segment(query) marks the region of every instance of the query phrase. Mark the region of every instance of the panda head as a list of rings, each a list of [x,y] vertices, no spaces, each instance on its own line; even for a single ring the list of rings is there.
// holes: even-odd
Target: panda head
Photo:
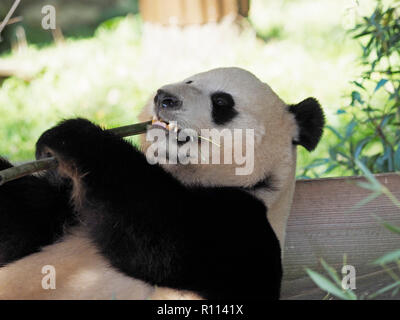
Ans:
[[[161,87],[152,97],[143,110],[139,118],[144,121],[154,119],[155,127],[166,126],[175,122],[180,130],[190,128],[200,135],[202,129],[233,130],[242,130],[243,134],[242,139],[234,139],[229,153],[233,154],[236,150],[245,154],[247,150],[254,149],[253,169],[244,175],[237,175],[238,164],[233,160],[232,164],[221,161],[217,164],[179,164],[163,164],[164,168],[186,184],[241,186],[251,188],[267,180],[271,189],[280,187],[290,177],[293,181],[296,163],[296,146],[301,145],[310,151],[315,148],[321,137],[324,124],[323,112],[318,102],[313,98],[309,98],[296,105],[287,105],[273,92],[271,88],[249,72],[239,68],[219,68],[192,76],[180,82]],[[188,144],[198,144],[200,140],[188,140],[176,142],[178,150],[187,150]],[[253,129],[254,139],[246,144],[245,129]],[[143,152],[148,151],[150,146],[155,144],[142,137]],[[226,152],[225,146],[220,146],[220,157]],[[166,143],[160,139],[156,143]]]

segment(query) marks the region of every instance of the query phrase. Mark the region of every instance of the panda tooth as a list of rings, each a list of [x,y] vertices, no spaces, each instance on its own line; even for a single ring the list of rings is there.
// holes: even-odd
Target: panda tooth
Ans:
[[[169,125],[169,129],[174,131],[175,132],[179,131],[178,130],[177,125],[174,123],[170,123]]]

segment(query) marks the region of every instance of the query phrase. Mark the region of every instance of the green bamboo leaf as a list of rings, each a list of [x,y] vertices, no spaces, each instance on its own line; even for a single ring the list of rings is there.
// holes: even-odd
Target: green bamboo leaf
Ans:
[[[322,159],[318,159],[314,160],[311,164],[305,167],[306,171],[307,170],[314,168],[319,167],[326,164],[330,162],[330,159],[324,158]]]
[[[338,286],[341,286],[341,282],[339,277],[335,269],[328,264],[325,260],[321,258],[320,261],[323,267],[330,277],[336,282]]]
[[[362,37],[366,35],[371,34],[371,31],[367,30],[368,31],[364,31],[352,37],[355,39]]]
[[[344,139],[342,135],[334,128],[331,126],[327,125],[326,128],[331,131],[341,140],[343,140]]]
[[[399,146],[396,151],[394,155],[394,161],[395,169],[396,171],[400,171],[400,146]]]
[[[395,117],[395,114],[389,114],[385,115],[381,121],[381,125],[380,125],[383,129],[387,124],[387,123]]]
[[[394,159],[393,155],[393,151],[391,147],[389,146],[387,146],[385,153],[387,153],[388,170],[389,172],[393,172],[394,170],[394,163],[393,159]]]
[[[353,133],[355,126],[356,128],[357,122],[354,120],[352,120],[348,125],[346,129],[345,137],[346,141]]]
[[[352,83],[362,89],[365,90],[365,88],[361,83],[357,81],[353,81]]]
[[[310,278],[323,290],[330,293],[335,296],[341,299],[348,300],[352,300],[355,298],[354,297],[346,295],[346,293],[342,291],[342,289],[337,287],[336,285],[324,276],[320,275],[319,273],[315,272],[310,269],[306,268],[306,271]]]
[[[364,102],[361,97],[361,94],[357,91],[353,91],[351,94],[352,99],[351,104],[353,106],[354,106],[354,102],[356,101],[360,103],[361,104],[365,103]]]
[[[332,164],[322,173],[326,174],[330,173],[332,171],[339,166],[336,164]]]
[[[400,287],[400,281],[397,281],[379,290],[373,294],[372,294],[367,298],[372,299],[388,291],[397,287],[396,291],[393,292],[397,292],[399,287]]]
[[[379,196],[382,192],[381,186],[379,185],[374,184],[369,182],[359,181],[361,182],[357,182],[356,185],[364,189],[370,190],[375,192],[379,194]]]
[[[366,144],[368,144],[371,140],[372,138],[370,137],[368,137],[358,142],[355,149],[354,158],[358,159],[362,151]]]
[[[395,250],[384,255],[373,262],[373,264],[378,265],[382,265],[399,260],[400,260],[400,250]]]
[[[332,159],[330,160],[336,161],[337,157],[337,153],[335,149],[336,148],[330,147],[329,146],[329,150],[328,150],[330,158]]]
[[[297,176],[297,179],[304,180],[308,180],[313,179],[311,177],[305,174],[304,174]]]
[[[338,151],[337,154],[338,154],[345,159],[350,159],[350,157],[346,154],[340,151]]]
[[[372,193],[368,196],[360,201],[355,205],[351,208],[351,212],[353,212],[358,209],[362,207],[375,199],[382,194],[380,193],[382,192],[376,192]]]
[[[388,230],[394,233],[399,234],[400,234],[400,227],[399,227],[387,222],[383,222],[382,225]]]
[[[355,161],[357,166],[359,167],[364,174],[368,181],[375,185],[375,186],[379,186],[381,190],[381,186],[377,179],[374,176],[365,166],[362,162],[357,159]]]

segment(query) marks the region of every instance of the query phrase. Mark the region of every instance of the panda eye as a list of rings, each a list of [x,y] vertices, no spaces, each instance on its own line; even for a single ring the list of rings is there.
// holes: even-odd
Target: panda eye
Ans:
[[[187,81],[186,80],[185,84],[190,84],[194,82],[191,80]]]
[[[224,106],[227,102],[225,99],[221,98],[217,98],[215,102],[216,104],[220,106]]]
[[[231,95],[227,93],[221,92],[216,92],[218,93],[214,93],[211,98],[213,103],[213,106],[220,107],[227,107],[229,108],[234,106],[234,101]]]

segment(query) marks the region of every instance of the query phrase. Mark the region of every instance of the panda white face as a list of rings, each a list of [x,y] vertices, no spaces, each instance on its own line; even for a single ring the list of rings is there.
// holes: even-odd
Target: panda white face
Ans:
[[[218,165],[212,164],[175,164],[164,164],[165,168],[187,184],[198,183],[205,185],[218,185],[251,186],[268,176],[271,170],[284,177],[277,166],[285,167],[289,172],[295,164],[295,158],[292,141],[297,134],[298,130],[293,115],[289,112],[287,107],[271,89],[267,84],[263,83],[250,72],[237,68],[220,68],[192,76],[180,82],[161,87],[145,107],[140,117],[143,120],[153,119],[154,128],[164,127],[175,122],[180,130],[189,128],[201,135],[201,130],[208,129],[218,129],[243,130],[252,129],[254,133],[254,139],[248,144],[244,138],[238,141],[234,139],[231,149],[227,150],[225,145],[220,147],[224,149],[220,156],[226,152],[233,154],[237,148],[245,154],[251,147],[255,153],[251,159],[253,167],[249,174],[239,176],[235,173],[238,166],[235,162],[227,165],[222,159]],[[187,143],[197,144],[200,140],[191,141],[187,139],[182,142],[177,142],[178,149],[183,148],[187,149]],[[142,138],[142,145],[145,152],[151,143]],[[165,145],[165,141],[161,139],[156,142]]]
[[[238,68],[221,68],[198,74],[177,83],[167,85],[160,88],[155,95],[153,103],[147,106],[151,114],[159,120],[167,122],[176,121],[179,128],[190,128],[198,131],[209,128],[228,128],[232,129],[243,128],[264,129],[265,125],[263,121],[268,112],[266,105],[275,106],[278,99],[269,87],[249,72]]]
[[[232,164],[225,163],[222,159],[216,164],[201,164],[190,164],[184,163],[163,164],[164,168],[169,171],[186,184],[221,185],[252,187],[264,179],[269,178],[273,175],[276,187],[289,177],[293,178],[296,162],[296,151],[293,142],[299,140],[300,130],[295,113],[273,92],[271,88],[248,71],[238,68],[220,68],[192,76],[180,82],[163,86],[153,96],[143,110],[139,118],[144,121],[153,119],[153,128],[163,128],[173,130],[176,122],[179,129],[191,129],[199,135],[203,129],[216,129],[243,130],[243,136],[247,128],[254,131],[254,139],[249,143],[244,138],[238,141],[234,139],[231,149],[226,150],[225,145],[221,145],[221,158],[225,152],[233,154],[238,150],[244,154],[251,148],[254,152],[252,168],[249,174],[241,175],[236,174],[238,165],[234,160]],[[197,140],[184,139],[184,141],[168,140],[173,143],[177,143],[178,153],[182,150],[187,151],[188,144],[198,144],[201,139]],[[152,143],[142,137],[142,148],[146,152]],[[156,143],[166,145],[164,140],[160,139]]]

